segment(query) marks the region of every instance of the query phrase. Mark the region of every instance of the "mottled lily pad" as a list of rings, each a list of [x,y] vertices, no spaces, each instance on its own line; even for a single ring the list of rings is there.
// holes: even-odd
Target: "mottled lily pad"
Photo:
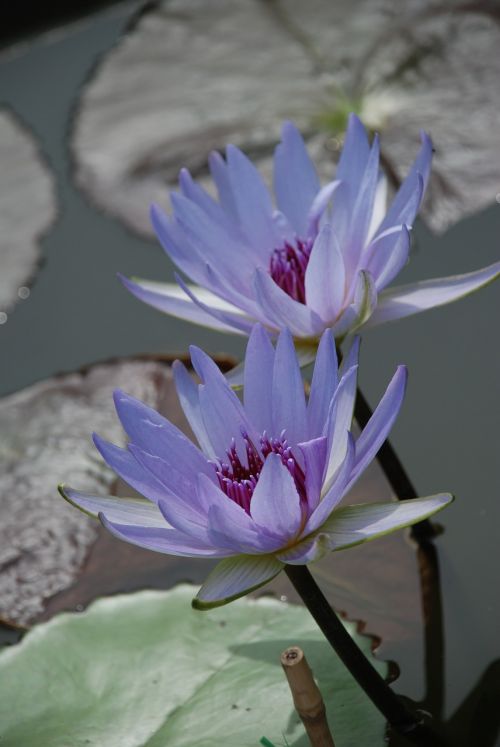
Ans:
[[[0,161],[2,165],[0,172],[0,262],[2,270],[0,274],[0,311],[3,321],[5,312],[18,300],[26,297],[30,293],[27,287],[33,276],[40,258],[39,241],[56,217],[56,201],[53,177],[32,135],[11,112],[3,110],[0,114]]]
[[[97,365],[85,372],[61,376],[35,385],[0,400],[0,431],[2,435],[0,449],[0,616],[10,622],[25,624],[42,611],[45,600],[73,583],[97,534],[97,524],[65,504],[58,496],[56,486],[67,474],[86,489],[106,492],[116,478],[97,455],[89,435],[95,430],[120,444],[126,439],[114,414],[112,392],[115,387],[119,387],[157,407],[172,387],[169,368],[158,362],[126,361]]]
[[[452,3],[446,7],[428,0],[418,3],[407,0],[395,6],[391,0],[347,2],[280,0],[215,0],[209,4],[200,0],[164,0],[141,15],[118,45],[109,52],[82,93],[73,136],[77,181],[91,199],[141,234],[152,234],[147,211],[152,200],[166,205],[166,186],[175,184],[179,167],[188,166],[202,181],[206,176],[208,151],[231,141],[241,146],[269,173],[270,158],[283,118],[292,118],[303,128],[323,175],[330,175],[348,110],[357,110],[369,125],[381,130],[383,156],[394,183],[398,181],[417,150],[419,128],[424,127],[432,134],[436,148],[435,167],[424,215],[432,227],[439,230],[492,202],[498,189],[498,154],[500,142],[496,120],[500,102],[498,49],[500,30],[491,5]]]
[[[208,613],[195,612],[189,606],[196,589],[184,585],[169,592],[146,592],[100,600],[82,614],[63,614],[29,632],[21,643],[0,653],[0,742],[7,747],[35,744],[56,747],[95,745],[114,747],[256,747],[264,735],[277,746],[304,747],[309,743],[292,705],[289,691],[279,663],[280,652],[293,643],[304,648],[327,705],[328,718],[338,747],[384,745],[385,721],[325,642],[307,610],[268,599],[239,601],[228,607]],[[371,639],[358,635],[352,622],[345,625],[367,656],[371,656]],[[385,676],[388,666],[374,659],[375,667]]]

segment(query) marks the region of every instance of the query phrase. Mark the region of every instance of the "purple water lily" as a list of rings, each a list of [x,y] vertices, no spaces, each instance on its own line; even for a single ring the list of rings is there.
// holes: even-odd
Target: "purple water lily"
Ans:
[[[292,123],[285,123],[274,161],[274,185],[276,208],[258,171],[239,149],[228,145],[225,160],[217,153],[210,154],[209,166],[220,197],[217,202],[195,183],[186,169],[180,172],[180,192],[170,195],[174,213],[169,217],[156,207],[152,208],[152,224],[163,247],[176,266],[197,285],[188,285],[178,276],[178,285],[121,279],[127,288],[140,299],[169,314],[220,330],[248,334],[256,320],[273,332],[288,327],[296,338],[317,341],[325,328],[332,328],[337,341],[366,323],[371,326],[410,315],[453,301],[488,283],[500,274],[500,262],[472,273],[386,289],[408,260],[411,228],[425,192],[432,159],[432,143],[424,132],[420,152],[390,207],[386,208],[386,180],[379,168],[379,143],[376,135],[371,145],[360,119],[351,114],[335,180],[322,187],[301,136]]]
[[[339,502],[366,468],[386,438],[402,403],[406,382],[406,367],[399,367],[367,426],[356,440],[350,431],[356,387],[359,338],[355,339],[338,370],[334,338],[328,329],[321,339],[307,401],[291,332],[281,332],[275,349],[265,328],[257,324],[251,332],[245,359],[243,404],[212,360],[195,346],[191,350],[192,363],[202,382],[198,387],[181,362],[174,364],[175,382],[182,407],[199,443],[199,449],[169,421],[144,404],[119,391],[115,395],[116,410],[130,441],[124,450],[95,435],[95,444],[107,464],[146,499],[91,496],[68,488],[60,488],[64,497],[87,513],[98,517],[116,537],[151,550],[181,556],[222,558],[207,579],[194,602],[199,609],[226,603],[269,581],[288,564],[308,564],[328,552],[348,548],[421,520],[446,506],[453,499],[447,494],[399,502],[361,504],[338,508]]]

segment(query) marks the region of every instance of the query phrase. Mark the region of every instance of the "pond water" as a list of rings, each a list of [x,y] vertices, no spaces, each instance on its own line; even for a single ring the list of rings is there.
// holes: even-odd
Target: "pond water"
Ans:
[[[457,304],[375,330],[364,335],[359,384],[369,400],[375,404],[397,363],[407,363],[411,377],[405,405],[391,439],[422,496],[443,490],[455,493],[457,502],[439,517],[446,531],[436,540],[441,580],[443,641],[436,630],[423,660],[421,640],[398,640],[381,647],[380,654],[397,662],[401,672],[395,689],[418,702],[424,698],[426,665],[433,685],[443,681],[443,719],[450,721],[448,743],[492,747],[499,745],[500,649],[499,633],[500,605],[498,570],[500,559],[500,483],[498,478],[500,390],[500,356],[498,352],[498,320],[500,316],[500,286],[494,284]],[[55,178],[58,217],[41,243],[42,259],[28,298],[18,303],[0,327],[0,395],[10,393],[59,372],[72,371],[91,362],[142,352],[183,352],[192,341],[210,351],[241,355],[242,344],[238,338],[220,335],[165,317],[130,297],[116,279],[116,271],[152,278],[173,279],[173,269],[157,244],[133,234],[89,203],[75,185],[68,139],[81,88],[103,54],[116,42],[137,6],[127,2],[4,51],[0,59],[1,103],[15,113],[36,139]],[[493,193],[490,208],[463,220],[438,237],[419,223],[412,260],[401,281],[465,272],[491,263],[499,258],[500,210]],[[16,634],[4,630],[4,639],[14,639]]]

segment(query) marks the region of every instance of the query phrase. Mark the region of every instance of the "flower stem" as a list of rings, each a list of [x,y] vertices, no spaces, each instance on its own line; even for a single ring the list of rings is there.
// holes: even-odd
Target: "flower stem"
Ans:
[[[398,500],[411,499],[419,497],[414,486],[389,440],[385,440],[377,455],[377,459]],[[367,401],[358,387],[355,405],[354,416],[360,428],[365,428],[373,413]],[[435,527],[429,519],[425,519],[413,525],[410,531],[412,538],[419,542],[424,542],[436,536],[438,532]]]
[[[367,659],[355,643],[324,596],[307,567],[302,565],[286,565],[285,572],[302,600],[336,653],[353,676],[392,727],[409,738],[421,738],[421,732],[424,727],[420,716],[411,712]]]

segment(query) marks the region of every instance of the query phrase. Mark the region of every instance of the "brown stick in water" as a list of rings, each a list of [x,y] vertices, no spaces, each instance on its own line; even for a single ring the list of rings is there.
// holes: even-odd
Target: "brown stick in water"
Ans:
[[[281,656],[281,662],[292,693],[294,705],[304,725],[312,747],[336,747],[327,722],[325,707],[320,691],[313,678],[312,673],[302,650],[296,645],[285,650]]]

